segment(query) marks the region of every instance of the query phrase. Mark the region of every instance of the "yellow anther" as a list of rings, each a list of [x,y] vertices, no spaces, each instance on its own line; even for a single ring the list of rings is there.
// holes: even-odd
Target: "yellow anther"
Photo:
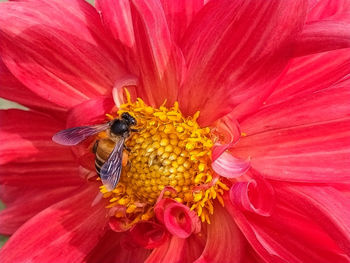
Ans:
[[[186,150],[190,151],[194,149],[195,148],[195,144],[193,143],[187,143],[186,146]]]
[[[129,205],[126,211],[127,213],[131,213],[135,211],[137,207],[135,206],[137,205],[132,204],[130,205]]]
[[[197,202],[201,200],[203,195],[202,192],[198,192],[200,193],[195,193],[193,194],[194,200],[192,201]]]
[[[203,172],[205,170],[206,166],[204,163],[200,163],[198,166],[198,170],[201,172]]]
[[[185,129],[181,126],[177,126],[176,129],[176,130],[178,133],[182,133],[184,130]]]

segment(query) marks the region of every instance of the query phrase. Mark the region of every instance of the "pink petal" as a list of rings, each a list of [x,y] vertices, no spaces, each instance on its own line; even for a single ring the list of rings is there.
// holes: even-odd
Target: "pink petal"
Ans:
[[[130,237],[134,243],[138,245],[147,249],[152,249],[160,246],[166,242],[169,237],[169,236],[165,229],[162,225],[153,222],[147,221],[143,222],[140,222],[135,225],[130,231]]]
[[[158,220],[164,224],[164,225],[171,234],[180,238],[188,238],[192,233],[196,233],[200,231],[200,226],[201,226],[199,218],[196,213],[195,213],[186,206],[175,201],[171,199],[164,199],[157,203],[154,209],[156,215]]]
[[[302,56],[332,50],[350,47],[350,22],[332,21],[317,21],[307,24],[304,28],[301,36],[296,43],[296,47],[295,56]]]
[[[245,252],[245,242],[241,233],[237,226],[230,216],[220,205],[216,205],[214,214],[210,224],[207,227],[207,241],[204,250],[199,258],[194,262],[199,263],[206,263],[236,262],[240,262]]]
[[[121,247],[121,241],[123,235],[112,231],[107,231],[105,235],[100,238],[99,242],[93,250],[89,254],[86,259],[86,262],[93,263],[113,263],[117,262],[130,263],[143,263],[151,251],[143,248],[128,249]]]
[[[96,195],[97,191],[96,186],[92,185],[91,187],[79,190],[77,194],[62,201],[46,209],[31,219],[16,232],[5,245],[0,252],[0,261],[4,263],[11,262],[23,262],[27,261],[40,262],[82,262],[88,253],[95,247],[99,240],[101,235],[105,232],[106,216],[105,204],[103,202],[91,208],[91,204]]]
[[[51,1],[44,0],[38,1],[2,3],[0,7],[0,25],[1,33],[0,54],[4,62],[11,72],[26,86],[41,97],[63,107],[71,107],[90,97],[94,97],[111,92],[115,79],[126,73],[119,60],[118,51],[110,38],[106,36],[102,26],[97,12],[92,6],[84,1],[77,0],[71,1]]]
[[[136,74],[141,74],[140,85],[137,90],[138,96],[144,99],[151,105],[161,105],[166,98],[170,106],[177,98],[178,86],[181,84],[184,64],[183,56],[179,48],[173,43],[161,3],[157,0],[132,0],[131,11],[135,35],[136,51],[135,62],[138,66],[140,72],[133,72]]]
[[[192,20],[204,5],[205,0],[179,0],[175,1],[169,0],[161,0],[161,1],[167,21],[170,33],[172,37],[175,42],[179,43],[185,32]]]
[[[350,73],[350,49],[341,49],[307,56],[293,59],[287,73],[271,95],[266,101],[266,105],[285,100],[292,96],[299,94],[306,94],[315,91],[327,88],[341,79]]]
[[[0,97],[16,102],[29,108],[38,110],[44,112],[48,113],[50,111],[51,114],[57,114],[57,116],[62,118],[65,114],[65,110],[57,105],[53,104],[37,95],[24,86],[23,84],[19,82],[7,68],[4,64],[0,58]]]
[[[115,105],[118,107],[126,101],[124,97],[125,95],[125,89],[127,89],[130,94],[132,102],[133,101],[135,101],[137,96],[136,95],[136,91],[135,89],[138,83],[138,79],[134,76],[130,75],[127,75],[121,79],[117,80],[114,85],[113,90],[112,92]]]
[[[232,119],[230,115],[227,115],[216,122],[215,126],[214,131],[218,133],[218,137],[220,141],[213,146],[212,151],[212,161],[214,161],[224,152],[228,149],[232,147],[239,139],[241,135],[239,124],[236,119]]]
[[[66,186],[62,187],[57,187],[53,189],[41,189],[30,187],[30,191],[25,191],[22,188],[13,199],[13,202],[0,212],[0,233],[4,234],[9,235],[13,234],[19,227],[29,219],[37,214],[46,208],[62,200],[71,196],[76,193],[77,186]],[[38,179],[37,183],[39,186],[40,182]]]
[[[198,110],[201,110],[200,122],[205,126],[232,111],[234,107],[251,97],[266,92],[260,87],[275,78],[283,69],[292,54],[290,46],[300,31],[302,26],[306,9],[306,1],[261,1],[233,1],[219,0],[211,1],[205,5],[197,15],[186,33],[183,40],[184,55],[189,67],[185,83],[179,94],[180,104],[185,114],[192,114]]]
[[[236,203],[241,209],[258,214],[262,216],[269,216],[274,206],[274,191],[272,187],[265,179],[261,178],[255,178],[245,182],[238,182],[233,185],[230,190],[230,197],[231,201]]]
[[[223,152],[213,163],[212,161],[212,167],[215,172],[221,176],[228,178],[236,178],[242,175],[246,172],[247,172],[250,167],[250,162],[246,160],[235,158],[231,153],[227,152]]]
[[[104,25],[113,37],[118,40],[124,45],[132,49],[135,43],[133,26],[132,21],[130,8],[130,4],[128,0],[112,1],[114,0],[96,0],[95,5],[97,10],[101,13],[101,17]]]
[[[349,180],[350,166],[346,164],[350,158],[350,135],[349,131],[350,125],[349,113],[350,109],[349,103],[350,99],[350,94],[347,82],[343,82],[331,88],[326,89],[304,96],[299,96],[287,101],[268,106],[241,123],[242,131],[246,132],[248,136],[242,138],[231,153],[238,158],[251,158],[251,166],[268,178],[276,180],[284,180],[300,182],[332,182]]]
[[[348,262],[348,259],[337,245],[336,240],[332,240],[328,234],[328,228],[321,228],[315,221],[314,217],[307,214],[308,206],[302,205],[297,208],[295,206],[294,196],[289,193],[289,198],[287,199],[282,196],[275,198],[279,201],[273,214],[269,217],[263,217],[249,213],[243,213],[235,206],[230,203],[225,203],[227,210],[235,220],[237,224],[253,248],[265,262],[288,262],[292,263],[309,262],[318,262],[322,263],[333,262]]]

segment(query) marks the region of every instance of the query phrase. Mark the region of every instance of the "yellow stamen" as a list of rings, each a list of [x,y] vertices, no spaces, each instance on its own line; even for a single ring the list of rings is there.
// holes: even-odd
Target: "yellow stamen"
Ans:
[[[209,217],[214,213],[213,201],[217,199],[223,205],[222,197],[224,190],[228,190],[227,186],[218,179],[214,180],[214,173],[211,167],[211,149],[213,145],[211,138],[211,131],[208,127],[202,128],[196,123],[200,113],[196,112],[193,117],[184,117],[179,109],[177,101],[172,108],[167,108],[163,105],[158,108],[154,108],[147,105],[139,98],[135,102],[131,102],[130,94],[126,91],[126,103],[120,106],[118,113],[119,117],[123,112],[127,112],[136,118],[138,132],[134,132],[126,142],[126,146],[131,150],[128,154],[128,163],[123,168],[120,182],[113,191],[109,191],[103,186],[99,188],[104,198],[109,198],[110,203],[107,207],[124,206],[126,215],[134,224],[140,220],[147,220],[154,217],[153,208],[159,195],[165,187],[172,187],[176,191],[164,191],[164,198],[168,197],[186,205],[196,212],[202,221],[210,223]],[[119,210],[114,216],[121,217],[122,215]]]

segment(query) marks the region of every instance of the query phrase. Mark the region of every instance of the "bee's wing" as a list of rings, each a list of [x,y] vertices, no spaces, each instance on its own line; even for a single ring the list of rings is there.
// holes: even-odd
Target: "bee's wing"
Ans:
[[[79,143],[88,137],[92,135],[96,134],[109,128],[110,124],[111,123],[104,123],[106,124],[101,124],[89,126],[84,126],[71,128],[63,130],[60,131],[53,136],[52,139],[55,142],[62,145],[75,145]]]
[[[122,169],[122,161],[124,145],[125,139],[121,136],[118,141],[116,143],[114,148],[107,161],[108,162],[105,162],[101,168],[100,172],[100,176],[103,184],[106,186],[108,190],[113,190],[116,186],[119,181]]]

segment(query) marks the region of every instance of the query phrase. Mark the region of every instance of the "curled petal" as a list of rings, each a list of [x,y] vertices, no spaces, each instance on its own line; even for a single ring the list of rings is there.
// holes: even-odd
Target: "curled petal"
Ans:
[[[231,202],[234,202],[242,208],[248,211],[264,216],[269,216],[273,208],[274,202],[274,191],[271,185],[262,179],[252,179],[247,182],[238,182],[233,185],[230,190],[230,196]]]
[[[130,229],[130,227],[126,218],[119,218],[111,217],[109,221],[109,225],[112,230],[116,232],[124,232]]]
[[[163,199],[158,203],[154,209],[156,215],[158,220],[163,223],[169,232],[174,235],[180,238],[185,238],[189,237],[193,233],[197,233],[200,229],[200,222],[198,217],[195,212],[191,211],[188,207],[175,201],[171,199]]]
[[[241,133],[239,125],[239,123],[229,115],[226,115],[226,116],[222,118],[217,122],[215,130],[216,129],[217,130],[220,142],[220,143],[215,144],[212,151],[212,160],[214,161],[224,152],[231,147],[239,140]],[[222,141],[220,137],[224,138],[223,139]]]
[[[212,161],[212,167],[215,172],[221,176],[228,178],[235,178],[240,176],[244,174],[250,167],[250,162],[242,159],[235,158],[231,153],[227,152],[223,152],[213,163]]]
[[[135,225],[130,231],[130,233],[131,237],[134,242],[135,243],[143,247],[148,249],[152,249],[161,246],[168,238],[168,234],[167,232],[162,225],[153,222],[147,221],[143,222],[140,222]]]
[[[114,85],[112,92],[114,101],[116,106],[118,107],[125,102],[123,95],[124,93],[124,88],[128,88],[127,89],[134,100],[137,96],[136,95],[135,87],[138,83],[138,79],[134,76],[130,75],[126,75],[126,76],[122,78],[117,80]]]
[[[166,188],[165,186],[159,195],[157,199],[156,203],[159,203],[163,198],[165,191],[171,191],[171,192],[176,194],[176,190],[172,187],[170,186],[166,186]]]

